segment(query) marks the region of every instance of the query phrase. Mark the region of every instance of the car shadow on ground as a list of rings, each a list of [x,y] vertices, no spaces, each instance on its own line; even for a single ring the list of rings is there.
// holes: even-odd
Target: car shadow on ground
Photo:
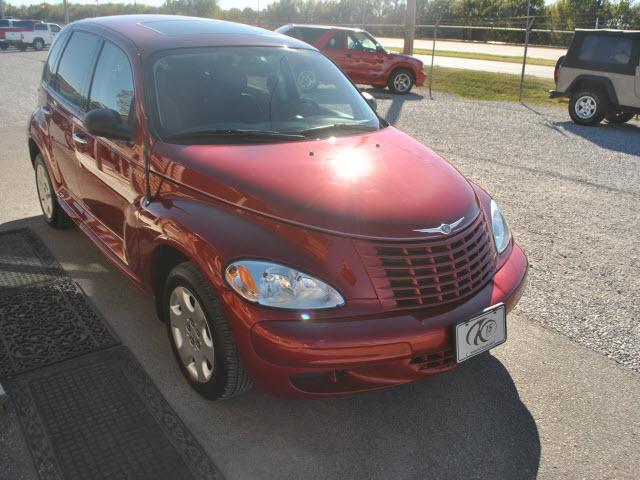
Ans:
[[[229,452],[241,451],[245,462],[255,462],[255,469],[264,473],[263,478],[287,478],[282,473],[289,472],[293,478],[312,472],[314,478],[378,479],[401,478],[430,478],[535,479],[539,468],[541,447],[537,425],[526,405],[522,402],[509,372],[497,358],[485,354],[463,363],[454,371],[404,386],[345,397],[302,400],[272,397],[255,390],[229,401],[214,403],[204,401],[178,377],[178,369],[168,349],[164,326],[156,320],[151,301],[112,266],[79,231],[56,231],[47,226],[40,216],[0,224],[0,230],[30,227],[39,236],[74,279],[103,285],[89,290],[89,299],[95,305],[102,305],[101,314],[134,352],[147,351],[145,360],[154,362],[164,378],[171,378],[171,392],[163,392],[166,396],[189,406],[185,422],[196,427],[200,439],[216,462],[232,464],[241,460]],[[108,292],[117,292],[117,305],[109,302]],[[283,456],[289,459],[281,472],[276,466]],[[135,316],[126,327],[120,317]],[[150,360],[148,351],[155,352]]]
[[[424,99],[424,96],[414,91],[405,95],[400,95],[394,94],[389,91],[378,88],[364,88],[361,90],[367,92],[374,96],[378,100],[390,100],[391,102],[389,106],[384,113],[380,111],[378,113],[388,122],[393,125],[395,125],[399,119],[405,102],[420,101]]]
[[[632,155],[640,155],[640,124],[637,119],[625,124],[608,124],[606,122],[596,126],[584,126],[575,124],[571,121],[553,122],[553,125],[573,134],[577,135],[605,149]]]
[[[301,446],[312,457],[322,456],[342,465],[351,464],[353,469],[345,472],[344,478],[480,478],[536,479],[541,452],[538,430],[531,413],[521,401],[509,373],[499,360],[486,353],[449,373],[404,386],[337,399],[293,400],[270,397],[255,391],[232,402],[211,406],[211,414],[219,414],[221,408],[243,416],[247,422],[266,432],[277,432],[278,437],[301,453]]]

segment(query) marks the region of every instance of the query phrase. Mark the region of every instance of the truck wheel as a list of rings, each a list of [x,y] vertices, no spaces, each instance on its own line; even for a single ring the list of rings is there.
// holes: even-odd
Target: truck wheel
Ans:
[[[43,50],[44,46],[44,42],[42,39],[38,38],[34,40],[32,45],[34,50],[39,51]]]
[[[5,42],[0,42],[0,50],[7,50],[8,46]]]
[[[48,170],[41,154],[37,154],[34,164],[37,190],[40,205],[46,222],[54,228],[59,229],[69,228],[73,222],[63,209],[59,205],[56,194],[49,176]]]
[[[413,75],[411,71],[403,68],[404,69],[398,69],[393,72],[389,78],[388,82],[388,86],[390,90],[394,93],[403,95],[408,94],[411,90],[413,86],[414,82]]]
[[[635,113],[627,111],[621,109],[619,110],[615,110],[608,112],[605,116],[605,120],[609,123],[614,124],[618,124],[625,123],[631,120],[635,115]]]
[[[246,371],[238,351],[226,317],[208,280],[192,262],[185,262],[175,267],[169,274],[165,284],[162,310],[172,350],[183,374],[193,389],[209,400],[222,400],[239,395],[249,390],[253,384]]]
[[[605,116],[608,106],[608,99],[605,94],[597,90],[579,90],[572,94],[569,104],[569,114],[571,118],[575,123],[583,125],[595,125],[600,123]]]

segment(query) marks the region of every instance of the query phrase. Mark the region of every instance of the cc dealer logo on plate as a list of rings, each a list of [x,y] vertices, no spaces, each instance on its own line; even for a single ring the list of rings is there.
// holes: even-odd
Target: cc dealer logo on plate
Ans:
[[[497,329],[497,325],[496,321],[490,318],[481,318],[470,326],[466,336],[466,340],[467,344],[477,346],[486,343],[492,339]]]

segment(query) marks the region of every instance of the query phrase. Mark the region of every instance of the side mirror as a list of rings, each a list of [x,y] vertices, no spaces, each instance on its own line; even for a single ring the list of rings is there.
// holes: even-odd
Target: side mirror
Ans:
[[[116,140],[129,141],[133,139],[135,132],[133,128],[123,122],[119,113],[114,110],[108,109],[94,109],[87,113],[84,120],[84,126],[90,134]]]
[[[374,111],[377,111],[377,102],[374,96],[373,96],[367,92],[362,92],[362,95],[364,98]]]
[[[381,45],[378,44],[376,47],[376,52],[381,53],[386,53],[386,52],[385,48]]]

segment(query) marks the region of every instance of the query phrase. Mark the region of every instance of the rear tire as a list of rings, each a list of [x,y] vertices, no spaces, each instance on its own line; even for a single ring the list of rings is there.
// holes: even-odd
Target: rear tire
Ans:
[[[0,45],[0,50],[7,50],[8,46],[5,42],[1,42]]]
[[[608,123],[613,124],[620,124],[625,123],[631,120],[635,115],[635,113],[623,110],[624,109],[614,110],[609,112],[605,115],[605,119]]]
[[[413,74],[410,70],[403,68],[393,71],[388,81],[388,86],[390,90],[394,93],[402,95],[408,94],[411,90],[415,82],[414,81]]]
[[[574,122],[581,125],[595,125],[600,123],[604,118],[608,107],[609,101],[606,94],[598,90],[594,90],[580,89],[572,94],[569,104],[569,115]]]
[[[190,262],[185,262],[175,267],[169,274],[165,283],[162,310],[169,340],[177,362],[185,378],[193,389],[209,400],[222,400],[237,396],[251,389],[253,384],[245,369],[225,315],[209,282],[196,266]]]
[[[73,221],[59,205],[55,191],[52,184],[46,164],[39,153],[35,159],[34,164],[37,192],[44,218],[47,223],[54,228],[59,229],[63,229],[68,228],[73,225]]]

